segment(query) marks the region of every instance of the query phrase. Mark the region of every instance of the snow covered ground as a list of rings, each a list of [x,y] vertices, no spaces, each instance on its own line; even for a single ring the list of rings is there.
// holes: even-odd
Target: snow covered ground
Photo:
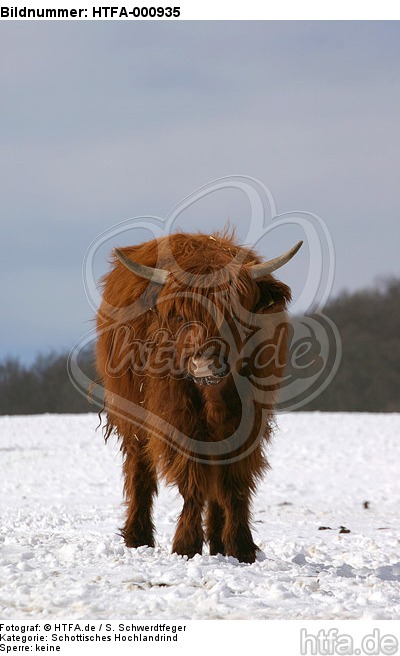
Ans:
[[[0,536],[0,614],[4,619],[25,620],[56,618],[83,619],[348,619],[391,619],[400,617],[400,469],[400,414],[280,414],[274,441],[268,450],[272,471],[267,475],[254,502],[254,536],[264,553],[254,565],[239,564],[235,559],[206,554],[190,560],[170,554],[174,526],[181,507],[180,496],[172,489],[162,488],[156,504],[157,547],[128,550],[117,533],[123,514],[119,449],[114,443],[104,444],[96,415],[53,415],[0,418],[0,458],[2,526]]]

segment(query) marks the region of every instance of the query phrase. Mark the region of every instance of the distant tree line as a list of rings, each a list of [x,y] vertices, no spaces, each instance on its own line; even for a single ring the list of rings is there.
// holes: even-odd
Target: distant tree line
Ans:
[[[302,406],[300,410],[390,412],[400,412],[400,279],[388,279],[372,288],[353,293],[345,292],[328,303],[323,313],[337,325],[342,341],[342,361],[336,376],[326,389],[310,402]],[[0,363],[0,414],[77,413],[98,412],[98,406],[93,404],[72,385],[67,373],[67,354],[50,353],[38,356],[31,366],[22,365],[18,359],[8,358]],[[93,353],[89,350],[81,354],[80,366],[91,381],[96,379]],[[301,321],[301,317],[296,317],[294,321]]]
[[[39,354],[31,366],[22,365],[18,359],[9,358],[0,363],[0,415],[10,414],[72,413],[78,413],[97,412],[99,408],[89,402],[88,398],[77,391],[70,381],[67,371],[67,364],[68,354],[51,353],[45,355]],[[80,366],[91,380],[95,379],[95,369],[92,351],[87,350],[81,357]]]
[[[337,326],[342,340],[342,359],[338,372],[326,390],[302,409],[306,410],[341,411],[400,412],[400,279],[384,279],[373,288],[351,293],[345,292],[328,303],[324,312]]]

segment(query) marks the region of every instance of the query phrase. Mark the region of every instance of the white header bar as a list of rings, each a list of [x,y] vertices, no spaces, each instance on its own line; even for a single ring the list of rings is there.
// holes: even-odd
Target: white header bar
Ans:
[[[391,0],[367,0],[361,4],[356,0],[328,0],[324,2],[320,0],[283,0],[279,2],[264,3],[259,0],[246,0],[229,2],[218,0],[142,0],[131,0],[119,3],[112,0],[101,0],[97,3],[90,4],[82,0],[28,0],[24,2],[9,2],[2,0],[0,7],[0,20],[65,20],[154,21],[201,20],[366,20],[400,20],[400,3],[396,3]]]

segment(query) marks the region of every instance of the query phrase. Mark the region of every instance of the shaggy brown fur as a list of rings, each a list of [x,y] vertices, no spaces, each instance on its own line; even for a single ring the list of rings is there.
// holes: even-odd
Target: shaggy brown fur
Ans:
[[[249,564],[255,560],[256,548],[249,525],[251,496],[258,480],[268,466],[262,444],[270,438],[276,393],[282,379],[286,352],[287,321],[284,307],[290,298],[290,289],[270,275],[256,282],[249,273],[249,265],[260,262],[256,253],[237,244],[230,234],[211,235],[177,234],[120,250],[134,262],[171,271],[165,286],[150,282],[134,274],[115,259],[111,270],[104,278],[103,302],[97,317],[97,367],[105,389],[105,408],[107,412],[106,438],[114,431],[121,439],[127,513],[122,533],[127,546],[155,545],[152,506],[159,474],[170,484],[176,484],[184,500],[173,543],[173,552],[190,557],[202,552],[203,541],[208,540],[211,554],[227,554]],[[210,385],[198,383],[191,374],[190,367],[194,357],[205,356],[205,350],[216,376]],[[203,510],[206,514],[203,531]]]

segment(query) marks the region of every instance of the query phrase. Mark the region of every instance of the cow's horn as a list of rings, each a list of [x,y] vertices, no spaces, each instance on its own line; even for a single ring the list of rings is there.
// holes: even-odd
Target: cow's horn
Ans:
[[[293,247],[285,253],[280,256],[270,260],[269,261],[256,264],[250,267],[252,277],[256,280],[266,275],[271,273],[284,265],[289,262],[298,251],[304,242],[301,240]]]
[[[130,259],[122,253],[122,251],[117,248],[114,248],[114,252],[122,264],[131,271],[135,274],[156,283],[161,284],[165,284],[169,274],[169,271],[162,269],[154,268],[141,264],[135,262]]]

